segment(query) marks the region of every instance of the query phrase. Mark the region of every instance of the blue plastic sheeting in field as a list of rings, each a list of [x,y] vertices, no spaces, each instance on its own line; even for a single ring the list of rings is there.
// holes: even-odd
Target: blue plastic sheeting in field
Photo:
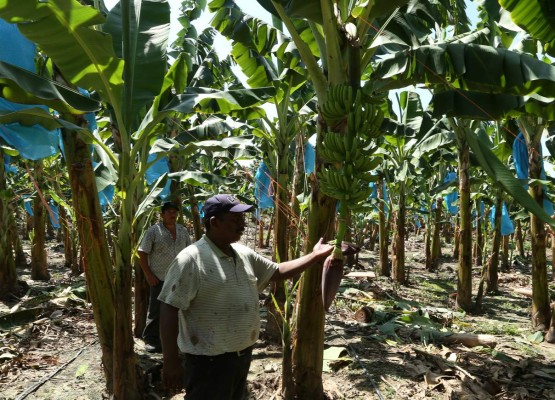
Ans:
[[[0,18],[0,36],[2,39],[0,42],[0,60],[30,71],[34,72],[36,71],[35,62],[34,60],[36,47],[34,43],[30,41],[21,34],[16,24],[11,24]]]
[[[458,203],[457,205],[458,197],[458,191],[454,190],[453,192],[448,194],[444,196],[445,204],[447,209],[450,214],[455,215],[458,213]],[[458,179],[456,172],[448,172],[444,180],[444,183],[452,182]]]
[[[15,166],[10,164],[11,160],[11,158],[9,155],[5,154],[4,155],[4,169],[6,173],[12,173],[14,174],[18,172],[18,168]]]
[[[271,177],[270,172],[268,168],[263,161],[258,168],[255,177],[255,188],[254,192],[257,202],[258,206],[258,210],[274,207],[273,192],[273,188],[271,182]]]
[[[32,200],[28,195],[24,195],[23,197],[24,201],[24,207],[26,211],[31,217],[34,216],[33,210],[32,207]]]
[[[518,179],[527,181],[528,177],[529,167],[527,147],[523,134],[519,133],[513,144],[513,157],[516,171]],[[528,188],[528,184],[526,183],[524,188]]]
[[[59,217],[59,210],[57,205],[52,201],[48,205],[51,211],[47,210],[48,215],[53,228],[58,229],[60,228]],[[24,208],[28,214],[32,217],[34,216],[32,205],[33,200],[27,195],[24,195]]]
[[[509,235],[514,233],[514,226],[512,221],[510,217],[505,203],[503,202],[502,210],[501,225],[501,235],[504,236]],[[490,223],[493,228],[495,227],[495,215],[496,207],[492,206],[490,213]]]
[[[107,185],[102,191],[98,192],[99,202],[104,212],[107,206],[112,203],[115,192],[115,189],[113,185]]]
[[[59,209],[57,205],[52,201],[49,204],[50,211],[48,212],[51,224],[54,229],[58,229],[60,228],[59,215]]]
[[[524,182],[523,185],[528,190],[529,166],[527,145],[524,137],[522,133],[519,133],[513,144],[513,155],[515,167],[517,173],[517,177]],[[545,212],[551,216],[555,212],[553,204],[545,195],[546,187],[545,185],[543,188],[544,193],[543,206]],[[545,180],[547,179],[543,164],[543,158],[541,158],[541,166],[540,179]],[[542,151],[540,146],[540,158]]]
[[[309,139],[304,148],[304,164],[305,174],[309,174],[315,171],[315,153],[316,139],[316,135],[312,135]]]
[[[479,218],[481,218],[484,216],[485,210],[485,205],[483,201],[480,201],[479,208]],[[475,206],[472,210],[472,217],[473,223],[472,221],[473,228],[476,227],[476,221],[477,219]]]
[[[414,223],[417,229],[419,229],[423,226],[422,225],[420,221],[420,219],[418,215],[414,215],[413,217]]]
[[[54,130],[50,131],[39,125],[27,126],[20,125],[19,123],[13,123],[9,124],[0,124],[0,136],[11,146],[17,150],[22,158],[32,160],[36,160],[51,156],[58,153],[59,134],[59,130]],[[0,18],[0,60],[23,68],[32,72],[36,71],[34,62],[35,52],[35,45],[24,37],[19,31],[16,25],[9,24]],[[34,108],[39,107],[48,111],[47,107],[32,105],[26,105],[13,103],[0,97],[0,111],[5,112],[13,112],[28,108]]]
[[[98,128],[96,120],[96,116],[94,112],[84,113],[84,117],[87,122],[88,126],[88,130],[91,132],[95,132]],[[81,88],[78,88],[79,93],[88,97],[90,97],[90,93],[86,90]]]
[[[166,157],[162,157],[148,168],[145,174],[145,179],[148,185],[152,184],[160,177],[165,173],[169,173],[170,171],[167,158]],[[168,179],[165,186],[162,191],[158,196],[162,200],[166,199],[170,195],[171,191],[170,188],[172,180]],[[150,154],[147,162],[149,163],[153,161],[157,158],[157,154]]]

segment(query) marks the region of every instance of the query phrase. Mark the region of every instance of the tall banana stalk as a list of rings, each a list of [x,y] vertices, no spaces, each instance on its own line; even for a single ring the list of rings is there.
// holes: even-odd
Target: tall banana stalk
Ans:
[[[531,241],[532,265],[532,326],[537,329],[548,329],[551,317],[547,275],[546,248],[546,229],[543,221],[534,214],[530,213],[530,219]],[[519,127],[525,138],[528,150],[529,168],[529,176],[530,180],[539,180],[541,176],[541,171],[542,165],[540,143],[541,136],[545,127],[545,122],[535,117],[522,117],[518,119]],[[540,206],[543,206],[543,187],[539,182],[530,183],[529,193]]]
[[[456,121],[450,117],[450,122],[456,134],[457,140],[458,164],[459,188],[459,212],[460,218],[459,227],[460,243],[458,260],[457,301],[456,299],[457,306],[466,311],[470,311],[473,305],[472,300],[472,222],[470,196],[470,148],[467,142],[464,130],[470,129],[467,122],[461,119]]]
[[[443,207],[443,198],[439,196],[436,198],[435,205],[436,205],[434,214],[433,223],[432,235],[431,244],[431,252],[430,256],[429,261],[426,262],[427,269],[432,271],[437,269],[439,263],[439,259],[441,255],[441,238],[440,234],[441,228],[441,223]]]
[[[475,239],[473,256],[475,265],[480,266],[482,265],[483,250],[484,242],[483,227],[482,229],[483,224],[483,220],[480,207],[481,201],[477,199],[475,202],[475,210],[476,214],[475,221]]]
[[[10,226],[10,217],[11,213],[9,207],[9,199],[5,177],[4,154],[0,148],[0,222],[4,228],[0,230],[0,298],[15,292],[17,280],[15,258],[12,239],[10,237],[11,230],[5,228]]]
[[[378,212],[379,225],[378,230],[379,241],[378,248],[379,254],[380,276],[390,276],[390,269],[388,253],[389,233],[387,226],[387,205],[385,199],[385,189],[383,177],[380,177],[377,183]]]
[[[406,284],[405,257],[405,247],[406,225],[406,195],[404,182],[400,182],[398,191],[399,197],[399,206],[395,226],[394,245],[392,269],[392,276],[395,282],[402,284]]]
[[[50,280],[50,275],[47,264],[46,245],[46,223],[47,213],[45,205],[45,201],[43,193],[45,180],[42,160],[38,160],[34,162],[34,172],[33,181],[37,192],[33,200],[33,235],[31,253],[31,278],[35,280]]]
[[[491,250],[491,255],[487,263],[486,270],[486,293],[498,293],[498,281],[499,261],[500,251],[502,240],[501,229],[503,202],[502,193],[496,192],[495,207],[493,235]]]
[[[96,184],[89,147],[79,132],[63,129],[62,134],[72,194],[72,202],[75,212],[77,229],[82,249],[87,283],[91,298],[98,335],[102,353],[102,362],[108,390],[113,391],[113,373],[114,309],[114,293],[112,275],[112,264],[105,231],[101,208],[98,199]]]

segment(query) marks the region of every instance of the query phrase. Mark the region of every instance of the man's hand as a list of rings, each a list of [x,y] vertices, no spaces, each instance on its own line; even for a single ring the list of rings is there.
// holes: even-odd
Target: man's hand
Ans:
[[[326,243],[323,242],[323,238],[320,238],[320,239],[315,245],[312,252],[319,259],[321,259],[327,257],[333,250],[334,246],[330,244]]]
[[[145,277],[149,286],[153,287],[156,286],[162,282],[151,272],[149,274],[145,274]]]
[[[169,360],[164,359],[162,371],[162,376],[164,385],[167,390],[173,394],[180,392],[182,388],[183,374],[183,368],[179,359],[177,356],[176,356]]]

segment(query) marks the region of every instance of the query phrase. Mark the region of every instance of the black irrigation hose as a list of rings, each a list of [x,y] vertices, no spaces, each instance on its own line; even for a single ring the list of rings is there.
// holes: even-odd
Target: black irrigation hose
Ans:
[[[15,400],[23,400],[29,395],[37,390],[41,386],[48,381],[65,368],[71,363],[86,349],[92,345],[96,343],[96,339],[95,341],[88,345],[80,349],[72,358],[62,365],[56,370],[47,376],[42,378],[41,380],[25,390],[25,391],[16,397]]]

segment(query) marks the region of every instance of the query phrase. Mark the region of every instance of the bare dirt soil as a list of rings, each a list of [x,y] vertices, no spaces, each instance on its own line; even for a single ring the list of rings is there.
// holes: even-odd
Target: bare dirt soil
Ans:
[[[325,336],[325,362],[323,378],[326,399],[555,399],[555,346],[543,342],[543,335],[530,329],[530,299],[517,290],[530,287],[530,266],[522,260],[515,260],[509,272],[501,273],[499,294],[485,296],[482,314],[468,315],[454,311],[452,294],[455,290],[457,264],[448,245],[443,248],[444,257],[438,270],[432,273],[423,269],[424,251],[420,237],[407,241],[407,261],[410,277],[409,286],[397,286],[385,277],[348,277],[343,280],[340,292],[326,317]],[[21,290],[18,296],[0,304],[0,399],[62,399],[97,400],[110,398],[105,392],[98,345],[91,307],[84,299],[83,277],[71,277],[70,272],[63,268],[63,250],[57,242],[49,242],[48,251],[52,279],[48,282],[31,281],[29,267],[18,270]],[[280,399],[281,349],[261,340],[256,347],[249,377],[249,399]],[[137,339],[135,348],[146,391],[152,399],[179,399],[183,395],[166,396],[160,385],[161,356],[146,354],[141,340]],[[468,347],[460,344],[447,344],[448,333],[491,334],[496,345]],[[353,272],[373,272],[377,264],[377,253],[364,250]],[[354,312],[364,305],[374,314],[369,322],[357,322]],[[476,267],[473,282],[478,285],[481,267]],[[553,300],[555,288],[552,282],[550,288]]]

